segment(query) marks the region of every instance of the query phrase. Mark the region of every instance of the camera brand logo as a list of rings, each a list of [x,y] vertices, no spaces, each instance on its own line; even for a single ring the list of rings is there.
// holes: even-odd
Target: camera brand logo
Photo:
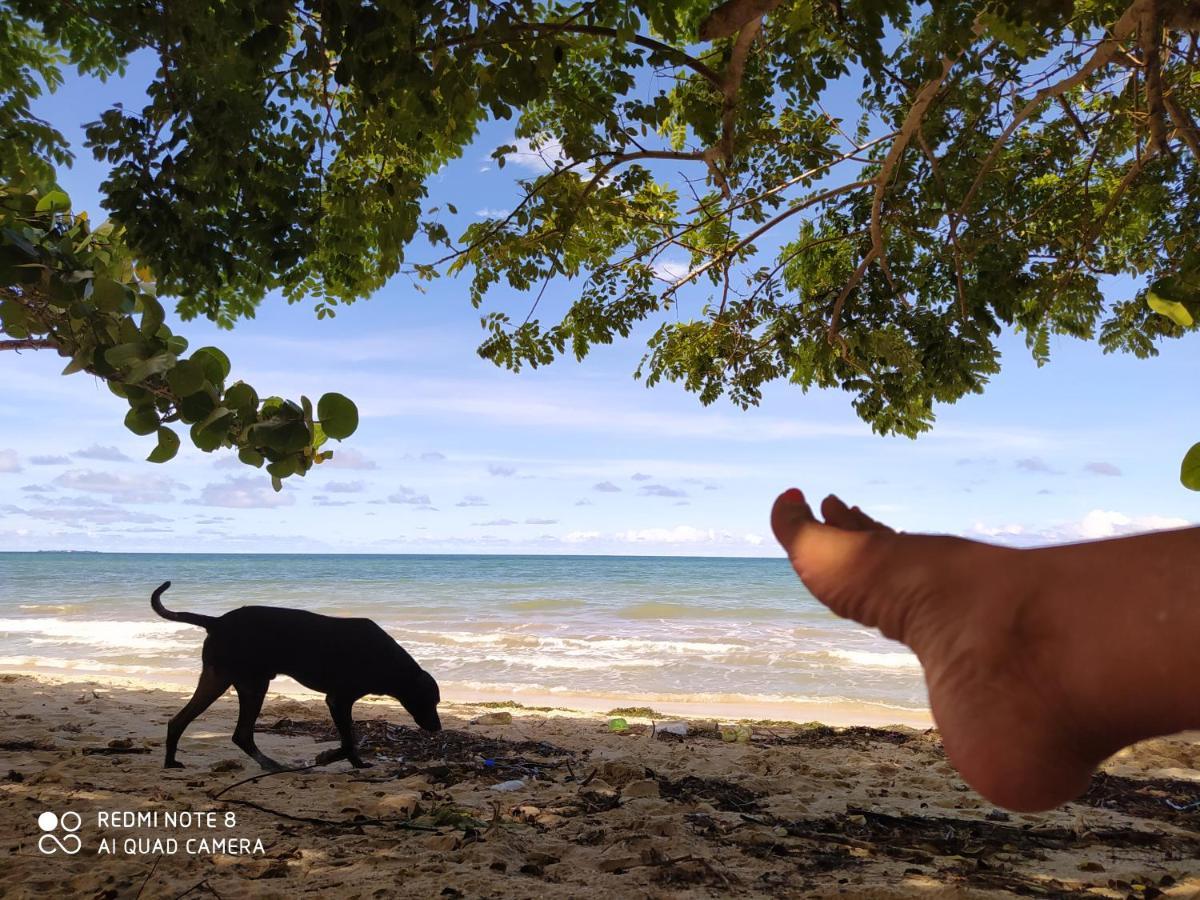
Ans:
[[[68,855],[73,855],[79,852],[82,846],[82,841],[76,833],[81,828],[81,815],[72,811],[65,812],[60,816],[53,812],[47,811],[39,815],[37,822],[43,833],[39,838],[38,847],[43,854],[52,855],[60,851]],[[64,833],[62,838],[56,833],[60,826]]]

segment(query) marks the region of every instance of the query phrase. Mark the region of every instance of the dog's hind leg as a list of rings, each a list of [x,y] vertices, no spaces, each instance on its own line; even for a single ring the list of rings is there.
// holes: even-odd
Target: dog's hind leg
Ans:
[[[364,762],[359,755],[354,737],[353,722],[351,712],[357,697],[349,698],[331,694],[325,698],[341,740],[341,747],[333,751],[326,751],[318,756],[318,762],[322,764],[342,759],[348,759],[355,768],[371,768],[371,764]]]
[[[270,678],[236,680],[234,685],[239,697],[239,713],[237,725],[233,734],[233,743],[257,761],[265,770],[282,770],[282,765],[268,757],[257,748],[254,737],[254,727],[262,707],[269,684]]]
[[[185,729],[192,721],[206,710],[229,688],[231,681],[222,675],[212,666],[205,664],[193,696],[183,709],[172,718],[168,724],[164,768],[183,768],[182,764],[175,759],[178,742]]]

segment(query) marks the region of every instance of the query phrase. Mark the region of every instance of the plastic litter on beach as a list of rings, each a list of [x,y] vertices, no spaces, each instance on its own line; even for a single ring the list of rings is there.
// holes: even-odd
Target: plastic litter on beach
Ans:
[[[508,712],[495,712],[482,715],[473,720],[473,724],[498,725],[504,725],[513,723],[512,714]]]
[[[611,732],[619,733],[624,732],[629,730],[629,725],[626,719],[618,717],[610,720],[608,724]]]
[[[750,743],[752,732],[749,726],[743,725],[734,725],[720,728],[720,734],[723,741],[727,742]]]
[[[498,783],[491,786],[492,790],[507,792],[519,790],[526,786],[526,782],[522,779],[516,779]]]
[[[658,733],[673,734],[683,736],[688,735],[688,726],[687,722],[681,721],[670,721],[672,722],[657,723],[655,727]]]

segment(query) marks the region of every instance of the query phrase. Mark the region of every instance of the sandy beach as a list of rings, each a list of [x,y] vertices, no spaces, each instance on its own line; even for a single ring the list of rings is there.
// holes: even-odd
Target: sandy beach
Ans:
[[[909,727],[749,724],[749,742],[724,741],[716,720],[692,719],[684,736],[663,731],[658,717],[627,715],[629,731],[613,734],[604,715],[450,703],[443,706],[444,733],[420,734],[396,703],[364,701],[356,709],[369,770],[342,763],[243,782],[261,771],[230,743],[237,702],[231,693],[191,726],[180,746],[186,769],[163,771],[160,754],[166,721],[187,698],[178,691],[110,681],[0,675],[0,893],[5,896],[138,897],[595,897],[821,896],[888,897],[1028,896],[1191,897],[1200,892],[1200,749],[1195,735],[1145,742],[1111,759],[1084,798],[1045,815],[1018,815],[997,810],[963,785],[944,757],[936,732]],[[303,766],[335,742],[322,700],[273,694],[259,721],[259,746],[280,760]]]

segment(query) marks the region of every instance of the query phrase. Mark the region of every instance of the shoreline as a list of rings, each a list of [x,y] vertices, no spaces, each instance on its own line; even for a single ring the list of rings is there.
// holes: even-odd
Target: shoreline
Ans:
[[[719,698],[723,695],[699,694],[692,697],[650,693],[636,695],[527,690],[520,688],[502,689],[462,688],[450,683],[443,686],[443,708],[478,706],[583,717],[601,716],[614,708],[647,707],[662,713],[664,718],[693,719],[716,719],[729,722],[778,722],[800,724],[816,722],[836,727],[855,726],[880,727],[898,725],[919,729],[934,728],[930,711],[841,699],[826,701],[776,701],[765,698]],[[118,687],[190,695],[195,684],[167,679],[144,678],[86,671],[52,671],[37,668],[17,667],[1,670],[0,675],[11,674],[56,684],[86,681]],[[322,699],[322,695],[308,689],[285,676],[272,680],[268,698],[305,701]],[[359,703],[398,705],[383,697],[364,697]]]

